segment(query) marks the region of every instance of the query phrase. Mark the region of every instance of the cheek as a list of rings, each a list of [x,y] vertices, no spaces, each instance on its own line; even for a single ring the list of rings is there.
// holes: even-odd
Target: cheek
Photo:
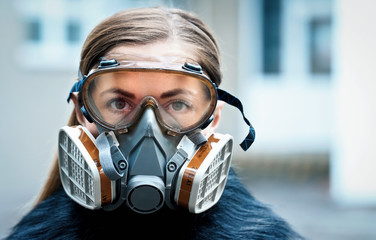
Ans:
[[[202,130],[202,134],[206,137],[209,137],[209,134],[212,132],[207,128],[209,127],[206,128]]]
[[[92,123],[88,122],[85,118],[85,126],[94,137],[95,138],[97,138],[99,134],[96,126],[94,123]]]
[[[214,133],[215,128],[212,127],[212,123],[210,123],[206,128],[201,131],[202,133],[205,137],[209,137],[212,133]]]

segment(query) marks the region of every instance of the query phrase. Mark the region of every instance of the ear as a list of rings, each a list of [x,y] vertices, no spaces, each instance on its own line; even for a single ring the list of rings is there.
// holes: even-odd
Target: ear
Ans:
[[[212,129],[212,131],[215,131],[217,128],[220,122],[222,112],[224,104],[224,102],[222,101],[218,101],[216,108],[213,115],[214,115],[214,118],[211,124],[209,125]]]
[[[86,124],[85,125],[86,120],[82,112],[81,111],[81,107],[79,103],[78,97],[78,93],[77,92],[73,92],[72,94],[71,92],[71,100],[72,100],[74,104],[74,108],[76,116],[78,121],[81,125],[85,126]]]
[[[213,114],[214,119],[213,120],[203,131],[203,134],[207,136],[215,131],[219,125],[221,117],[222,110],[224,105],[224,102],[222,101],[218,101],[216,108]]]
[[[77,120],[82,126],[86,127],[95,138],[99,135],[98,130],[95,124],[94,123],[90,123],[84,116],[81,110],[81,106],[82,107],[79,103],[78,97],[78,93],[76,92],[75,92],[71,94],[71,98],[74,104],[74,108]]]

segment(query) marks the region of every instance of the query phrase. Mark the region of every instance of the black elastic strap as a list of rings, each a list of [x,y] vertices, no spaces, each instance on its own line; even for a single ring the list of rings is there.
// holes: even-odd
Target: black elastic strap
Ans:
[[[253,127],[249,121],[245,116],[243,106],[240,100],[229,93],[221,89],[217,89],[218,99],[223,101],[239,109],[239,110],[242,114],[243,118],[245,122],[249,127],[249,131],[247,136],[246,137],[240,145],[245,152],[250,146],[251,146],[255,139],[255,131]]]

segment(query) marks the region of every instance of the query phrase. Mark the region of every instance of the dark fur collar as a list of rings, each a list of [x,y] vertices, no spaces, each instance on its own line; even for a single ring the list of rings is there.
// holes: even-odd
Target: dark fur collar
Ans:
[[[143,215],[137,214],[125,208],[111,212],[87,210],[78,205],[69,198],[61,188],[56,193],[40,204],[28,214],[16,225],[8,239],[127,239],[144,239],[148,238],[153,239],[270,239],[302,239],[299,235],[293,231],[285,221],[276,215],[262,203],[254,199],[240,183],[235,173],[231,170],[224,193],[217,205],[206,212],[198,215],[189,214],[185,211],[172,211],[166,208],[150,215]]]

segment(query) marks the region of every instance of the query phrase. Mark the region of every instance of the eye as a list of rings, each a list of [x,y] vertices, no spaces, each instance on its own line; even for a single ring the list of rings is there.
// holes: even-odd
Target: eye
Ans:
[[[124,110],[129,108],[130,106],[127,101],[126,101],[123,99],[115,99],[113,100],[109,103],[109,105],[110,107],[115,110]]]
[[[168,106],[168,110],[171,110],[177,112],[182,112],[187,110],[191,107],[190,106],[189,104],[184,102],[185,101],[177,101],[170,103]]]

